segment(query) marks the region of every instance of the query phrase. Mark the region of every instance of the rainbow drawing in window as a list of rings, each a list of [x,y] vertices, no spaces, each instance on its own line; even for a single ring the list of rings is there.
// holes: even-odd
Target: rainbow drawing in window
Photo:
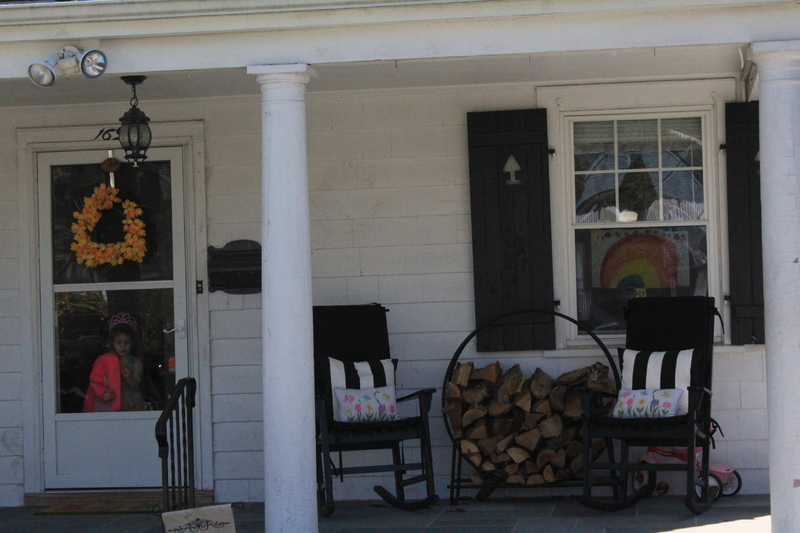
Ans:
[[[592,244],[593,286],[613,289],[664,288],[686,287],[690,285],[688,233],[684,231],[676,231],[665,229],[633,229],[629,230],[592,230]]]

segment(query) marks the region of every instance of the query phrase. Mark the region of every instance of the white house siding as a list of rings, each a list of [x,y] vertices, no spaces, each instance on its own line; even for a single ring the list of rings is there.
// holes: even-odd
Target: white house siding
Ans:
[[[739,471],[743,478],[743,493],[769,493],[767,423],[767,400],[765,359],[764,346],[715,347],[713,417],[719,422],[726,436],[716,438],[716,449],[712,451],[712,462],[729,463]]]
[[[507,85],[307,94],[311,220],[315,304],[380,302],[391,310],[388,316],[392,354],[401,360],[397,380],[401,393],[425,387],[439,387],[452,352],[474,325],[466,130],[466,112],[536,107],[534,85]],[[0,505],[21,505],[25,485],[22,453],[37,453],[22,437],[32,434],[38,416],[35,405],[24,404],[24,387],[35,389],[31,370],[38,359],[25,320],[20,320],[20,285],[29,275],[18,270],[32,243],[19,241],[18,231],[34,204],[18,204],[21,197],[32,201],[33,183],[25,195],[18,189],[16,128],[116,123],[125,102],[104,105],[5,109],[0,116],[0,301]],[[254,501],[263,500],[260,295],[230,295],[220,292],[206,295],[210,312],[211,405],[200,406],[213,425],[202,446],[213,451],[213,487],[218,501]],[[147,102],[145,90],[140,92],[141,107],[157,121],[204,120],[208,245],[221,246],[234,239],[260,240],[260,108],[254,80],[254,96],[176,101]],[[767,493],[766,397],[763,347],[722,347],[717,351],[715,413],[727,436],[718,440],[713,460],[730,462],[744,475],[744,492]],[[574,352],[570,358],[558,353],[481,354],[485,364],[499,359],[505,367],[522,360],[528,374],[538,365],[553,375],[598,360],[599,352]],[[450,444],[438,411],[438,394],[431,417],[439,495],[445,496],[450,464]],[[336,482],[337,498],[371,498],[374,483],[392,484],[388,475]],[[477,354],[467,351],[463,359],[478,360]]]
[[[263,470],[261,339],[261,295],[232,295],[221,292],[209,293],[211,356],[211,385],[215,497],[220,501],[263,501],[264,485],[260,474]],[[261,136],[260,101],[257,95],[258,87],[253,79],[254,96],[208,101],[203,105],[206,138],[207,214],[209,246],[220,247],[233,240],[242,239],[261,240],[260,217],[261,193]]]
[[[0,116],[0,273],[0,368],[0,506],[22,505],[24,490],[24,420],[33,416],[34,411],[23,403],[23,392],[32,386],[24,362],[29,355],[30,345],[26,323],[21,318],[21,282],[28,275],[20,271],[21,257],[31,252],[27,242],[20,242],[20,220],[27,218],[32,206],[20,204],[17,171],[16,127],[44,126],[49,118],[41,111],[4,109]]]
[[[19,268],[18,220],[19,216],[15,168],[15,139],[13,129],[3,127],[0,131],[0,272],[4,272],[0,279],[0,506],[4,502],[21,501],[23,476],[23,441],[22,434],[23,408],[21,400],[22,382],[21,375],[20,352],[19,289]]]
[[[392,353],[399,358],[398,386],[405,391],[423,387],[441,387],[445,369],[455,348],[474,326],[466,112],[537,107],[534,87],[523,85],[309,94],[309,159],[315,304],[353,304],[377,301],[387,306]],[[747,347],[718,347],[715,371],[714,413],[727,436],[718,438],[712,461],[732,463],[744,476],[744,492],[767,493],[766,393],[763,346]],[[546,353],[476,354],[467,350],[461,360],[502,361],[504,369],[519,361],[529,375],[538,365],[553,375],[594,362],[602,357],[598,350]],[[442,399],[436,395],[432,419],[438,494],[445,495],[450,465],[450,442],[437,407]],[[367,481],[336,482],[338,497],[371,498],[371,487],[379,476]],[[391,487],[389,475],[381,480]],[[670,483],[678,491],[683,484]]]
[[[11,343],[18,342],[15,334],[10,335],[5,331],[2,337],[3,346],[0,355],[0,505],[11,505],[22,500],[23,466],[22,409],[22,403],[20,399],[21,383],[19,367],[19,346]],[[11,305],[3,309],[10,313],[14,312],[15,306]],[[16,317],[2,320],[17,321]],[[3,292],[17,292],[13,290],[3,290]]]

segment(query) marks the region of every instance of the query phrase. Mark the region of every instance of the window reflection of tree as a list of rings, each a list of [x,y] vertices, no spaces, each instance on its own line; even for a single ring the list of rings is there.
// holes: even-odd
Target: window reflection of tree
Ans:
[[[658,200],[659,195],[651,179],[650,173],[637,170],[646,168],[640,153],[635,155],[633,159],[629,171],[624,174],[619,185],[619,209],[637,212],[638,220],[644,220],[648,209],[652,204]]]

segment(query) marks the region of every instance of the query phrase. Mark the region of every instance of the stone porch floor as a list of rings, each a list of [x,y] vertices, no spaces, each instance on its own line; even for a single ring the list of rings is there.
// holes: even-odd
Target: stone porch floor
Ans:
[[[721,498],[708,513],[696,517],[686,509],[681,498],[674,496],[652,496],[629,509],[613,513],[597,512],[581,506],[575,498],[538,498],[490,499],[484,502],[469,501],[452,507],[444,500],[427,511],[408,512],[391,508],[382,502],[338,502],[335,514],[319,521],[320,533],[374,532],[383,533],[562,533],[571,532],[596,533],[769,533],[771,528],[769,496],[741,494],[731,498]],[[0,508],[0,533],[163,533],[160,517],[146,514],[106,515],[34,515],[35,507]],[[237,533],[264,532],[263,504],[251,503],[234,510]]]

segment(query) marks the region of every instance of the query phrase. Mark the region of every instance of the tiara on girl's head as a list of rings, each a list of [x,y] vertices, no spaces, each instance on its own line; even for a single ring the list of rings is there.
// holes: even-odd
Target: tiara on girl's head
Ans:
[[[110,330],[117,325],[121,324],[125,324],[129,326],[135,333],[138,329],[136,320],[133,316],[125,312],[121,312],[113,316],[109,319],[108,326],[109,330]]]

